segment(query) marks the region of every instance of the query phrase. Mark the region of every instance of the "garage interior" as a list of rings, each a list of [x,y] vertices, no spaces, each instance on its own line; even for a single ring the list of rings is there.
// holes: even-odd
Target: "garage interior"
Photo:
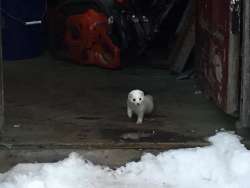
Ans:
[[[2,142],[18,145],[77,145],[99,147],[163,147],[169,143],[174,142],[182,144],[187,144],[195,142],[202,142],[202,138],[215,134],[215,130],[234,130],[235,119],[224,114],[210,101],[201,94],[194,94],[198,89],[194,80],[176,80],[175,76],[169,74],[167,70],[158,69],[145,66],[130,66],[121,70],[105,70],[95,67],[79,66],[65,62],[57,61],[49,56],[45,55],[39,58],[19,62],[5,63],[5,78],[6,124]],[[138,87],[154,96],[156,109],[153,115],[146,117],[142,125],[137,125],[135,119],[128,119],[126,112],[126,102],[128,91]],[[135,139],[125,138],[128,133],[141,135],[142,138]]]
[[[173,73],[170,64],[171,48],[174,48],[175,43],[164,45],[157,43],[157,39],[147,51],[141,57],[130,53],[128,58],[121,59],[121,63],[126,64],[121,69],[113,70],[92,66],[75,64],[68,60],[57,58],[50,51],[48,45],[38,57],[22,60],[4,61],[4,91],[5,113],[5,123],[3,127],[0,143],[1,150],[44,149],[55,149],[66,148],[71,150],[78,149],[158,149],[162,150],[173,148],[202,146],[207,145],[206,138],[214,134],[218,131],[235,131],[236,124],[238,117],[227,115],[203,92],[199,84],[199,78],[195,69],[195,55],[191,55],[186,60],[187,68],[178,73]],[[156,109],[153,114],[145,118],[142,125],[137,125],[135,119],[128,119],[126,112],[126,103],[128,92],[133,89],[140,89],[150,94],[154,97]],[[249,138],[244,138],[244,143],[249,144]]]

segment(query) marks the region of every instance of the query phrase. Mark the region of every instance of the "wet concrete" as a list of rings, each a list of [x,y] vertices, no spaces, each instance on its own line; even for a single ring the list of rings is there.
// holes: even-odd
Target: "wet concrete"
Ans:
[[[157,130],[151,129],[153,130],[148,130],[142,129],[144,130],[136,129],[130,129],[132,128],[126,129],[118,129],[120,130],[114,129],[102,129],[101,127],[101,132],[104,140],[105,139],[112,138],[114,141],[119,142],[147,142],[158,143],[163,141],[166,142],[183,142],[181,143],[190,142],[196,142],[194,141],[202,142],[202,141],[201,137],[200,139],[190,136],[185,136],[176,132],[163,131]]]

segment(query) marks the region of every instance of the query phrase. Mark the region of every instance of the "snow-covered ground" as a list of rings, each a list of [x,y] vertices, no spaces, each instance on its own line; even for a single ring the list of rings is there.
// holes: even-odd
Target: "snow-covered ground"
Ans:
[[[200,148],[182,149],[166,151],[156,156],[149,154],[144,155],[139,162],[131,162],[120,168],[113,170],[107,167],[94,165],[90,162],[85,160],[76,153],[72,153],[69,157],[62,161],[56,163],[36,164],[20,164],[4,174],[0,174],[0,188],[250,188],[250,151],[245,148],[240,142],[239,137],[231,133],[221,132],[210,138],[211,146]]]

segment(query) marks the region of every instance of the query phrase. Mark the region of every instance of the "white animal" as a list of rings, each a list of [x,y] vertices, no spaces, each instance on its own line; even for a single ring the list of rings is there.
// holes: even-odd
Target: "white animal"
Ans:
[[[132,118],[132,115],[135,114],[137,115],[137,124],[141,124],[143,121],[144,115],[152,113],[152,112],[154,108],[153,97],[150,95],[144,95],[144,92],[140,90],[136,89],[137,90],[133,90],[128,94],[127,105],[127,114],[129,118]]]

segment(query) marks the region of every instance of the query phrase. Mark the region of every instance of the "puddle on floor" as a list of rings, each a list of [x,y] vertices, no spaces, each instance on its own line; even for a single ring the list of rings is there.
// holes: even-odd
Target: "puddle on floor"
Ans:
[[[107,139],[111,139],[115,141],[132,142],[139,142],[137,141],[144,142],[157,142],[155,143],[162,142],[180,142],[178,143],[187,142],[195,142],[199,141],[199,142],[203,141],[202,138],[193,137],[189,136],[182,135],[175,132],[169,132],[158,130],[151,130],[131,129],[101,129],[100,131],[102,135],[102,137]]]

